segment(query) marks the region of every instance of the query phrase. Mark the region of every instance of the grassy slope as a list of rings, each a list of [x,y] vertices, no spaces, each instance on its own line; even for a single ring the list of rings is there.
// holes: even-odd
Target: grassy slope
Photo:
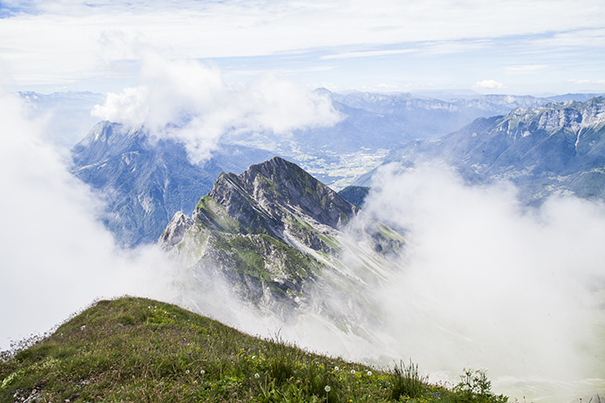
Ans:
[[[458,386],[451,390],[423,383],[414,365],[400,365],[389,371],[383,371],[335,358],[310,353],[278,341],[269,341],[249,336],[213,320],[192,313],[173,305],[140,298],[125,297],[116,300],[99,302],[59,327],[54,334],[13,355],[5,354],[0,363],[0,402],[28,401],[49,402],[87,402],[100,401],[123,402],[218,402],[222,401],[241,402],[375,402],[396,400],[426,402],[504,402],[507,398],[491,395],[489,382],[483,373],[469,371]]]

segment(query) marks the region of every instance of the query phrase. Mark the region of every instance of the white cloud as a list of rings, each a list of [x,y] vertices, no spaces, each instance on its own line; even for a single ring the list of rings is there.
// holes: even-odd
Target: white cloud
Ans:
[[[326,2],[251,2],[232,1],[210,2],[189,1],[176,3],[165,1],[143,2],[106,2],[62,1],[32,2],[35,13],[18,15],[3,20],[0,29],[0,56],[10,62],[18,84],[23,85],[62,83],[112,77],[117,72],[104,63],[103,57],[110,56],[102,47],[104,31],[118,31],[129,37],[139,37],[182,58],[205,58],[269,56],[299,53],[303,51],[327,50],[337,57],[386,56],[405,51],[383,49],[398,46],[417,48],[428,46],[430,52],[469,53],[468,44],[492,49],[503,46],[492,39],[514,37],[515,57],[535,48],[527,43],[528,35],[542,36],[544,32],[564,32],[565,45],[558,39],[542,42],[539,51],[553,54],[573,43],[575,50],[593,56],[584,58],[597,64],[601,60],[588,52],[597,49],[602,41],[603,9],[599,0],[582,0],[573,4],[564,0],[500,1],[493,2],[433,0],[422,2],[386,0],[378,4],[362,0],[352,1],[333,0]],[[129,55],[108,52],[123,61]],[[594,36],[593,40],[584,40],[588,31]]]
[[[568,80],[568,82],[579,85],[605,85],[605,80],[589,80],[583,79],[585,80],[574,79],[570,79],[572,80]]]
[[[354,52],[338,53],[338,54],[322,56],[321,59],[338,59],[353,58],[368,57],[383,56],[401,54],[416,52],[418,49],[401,49],[397,50],[391,50],[369,51],[362,51]]]
[[[541,70],[547,67],[546,65],[519,65],[515,66],[508,66],[504,69],[508,72],[506,73],[515,74],[526,74],[533,73],[537,71]]]
[[[151,113],[146,101],[149,93],[148,87],[143,86],[134,88],[125,88],[121,94],[108,93],[104,105],[95,105],[91,113],[95,116],[105,120],[109,120],[115,122],[127,122],[132,125],[143,125]]]
[[[216,147],[219,139],[227,130],[266,131],[283,134],[298,128],[325,126],[331,126],[338,122],[341,118],[327,97],[271,75],[264,75],[246,85],[239,84],[229,85],[225,83],[218,68],[205,66],[198,62],[189,60],[170,61],[152,53],[146,53],[142,58],[142,66],[139,80],[142,85],[134,88],[127,88],[120,94],[108,94],[105,104],[96,106],[92,113],[101,119],[132,125],[144,125],[158,137],[173,137],[185,142],[191,159],[196,162],[205,160]]]
[[[4,229],[0,235],[0,275],[2,282],[0,324],[0,349],[7,349],[9,339],[17,340],[34,332],[43,332],[99,297],[111,297],[126,293],[147,295],[163,298],[170,276],[166,271],[169,267],[159,252],[152,249],[127,252],[117,250],[112,237],[95,218],[102,207],[86,187],[69,173],[65,162],[59,152],[43,140],[41,124],[24,118],[22,99],[0,93],[0,179],[5,189],[0,200],[0,218]]]
[[[605,256],[602,244],[605,239],[605,205],[574,198],[552,198],[540,209],[523,212],[516,203],[514,186],[503,184],[486,187],[468,187],[454,174],[426,167],[403,173],[389,166],[376,177],[375,185],[366,202],[365,209],[385,222],[407,230],[408,248],[401,274],[391,280],[391,288],[379,290],[389,333],[398,341],[396,346],[389,346],[391,353],[411,358],[427,371],[459,371],[462,367],[487,368],[493,380],[516,380],[526,396],[541,381],[542,394],[558,390],[549,401],[568,401],[566,393],[589,393],[584,379],[601,376],[595,370],[601,357],[594,349],[600,343],[596,331],[603,318],[602,310],[594,309],[602,301],[599,286],[603,286],[602,262]]]
[[[473,86],[474,88],[489,89],[499,89],[506,88],[503,84],[498,82],[494,80],[482,80],[484,81],[479,81]]]

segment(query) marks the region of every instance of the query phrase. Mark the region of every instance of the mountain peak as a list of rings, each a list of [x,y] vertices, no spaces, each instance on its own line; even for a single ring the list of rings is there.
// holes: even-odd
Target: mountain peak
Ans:
[[[214,283],[222,275],[241,300],[260,309],[287,315],[293,309],[303,306],[311,307],[316,292],[332,294],[338,289],[353,290],[365,282],[375,284],[385,279],[385,274],[393,269],[390,259],[393,254],[398,255],[405,243],[402,236],[386,226],[373,221],[331,189],[296,165],[279,157],[251,166],[242,174],[222,173],[209,193],[200,199],[191,219],[177,213],[160,238],[159,244],[192,271],[201,285]],[[314,307],[320,310],[328,309],[330,317],[341,317],[332,307]],[[345,264],[344,257],[361,256]]]
[[[239,228],[253,233],[264,232],[270,227],[272,235],[277,235],[283,227],[284,216],[295,215],[304,215],[323,225],[336,229],[340,228],[351,220],[357,213],[357,209],[346,201],[337,193],[294,164],[276,156],[270,160],[250,166],[248,170],[239,175],[222,173],[208,197],[224,207],[228,215],[242,224]]]

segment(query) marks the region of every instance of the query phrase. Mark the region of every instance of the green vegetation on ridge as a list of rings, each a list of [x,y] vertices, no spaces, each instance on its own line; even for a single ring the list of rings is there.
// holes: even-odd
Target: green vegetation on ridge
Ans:
[[[26,401],[49,402],[91,402],[95,401],[128,402],[377,402],[386,401],[425,402],[506,402],[508,398],[493,395],[484,372],[467,371],[459,384],[452,389],[426,384],[413,364],[396,366],[392,371],[377,370],[366,366],[308,352],[277,340],[269,341],[249,336],[212,320],[192,313],[173,305],[140,298],[125,297],[117,300],[99,302],[59,327],[54,334],[25,349],[3,354],[0,364],[0,402]]]

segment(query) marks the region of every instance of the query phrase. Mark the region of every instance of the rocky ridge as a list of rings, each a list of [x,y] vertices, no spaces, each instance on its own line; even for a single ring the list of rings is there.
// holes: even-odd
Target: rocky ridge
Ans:
[[[173,218],[160,238],[159,244],[180,262],[188,288],[183,294],[191,296],[207,291],[210,284],[226,284],[242,302],[260,312],[276,314],[284,319],[295,311],[315,312],[343,323],[348,315],[358,315],[359,324],[366,322],[373,316],[369,308],[373,302],[364,299],[355,290],[368,285],[379,286],[396,267],[392,259],[401,254],[405,241],[402,236],[385,225],[375,222],[332,190],[297,166],[279,157],[254,165],[240,175],[222,173],[208,195],[201,198],[190,218],[179,212]],[[346,311],[326,303],[319,295],[330,295],[348,301]]]
[[[597,97],[583,102],[570,101],[550,103],[540,107],[517,108],[505,116],[478,119],[469,125],[458,131],[434,141],[414,141],[392,151],[387,160],[409,167],[415,164],[427,162],[454,166],[474,183],[483,183],[490,180],[508,180],[519,186],[521,199],[527,203],[540,202],[551,194],[572,194],[582,197],[595,197],[605,198],[605,98]],[[371,174],[357,181],[358,185],[369,184]]]

